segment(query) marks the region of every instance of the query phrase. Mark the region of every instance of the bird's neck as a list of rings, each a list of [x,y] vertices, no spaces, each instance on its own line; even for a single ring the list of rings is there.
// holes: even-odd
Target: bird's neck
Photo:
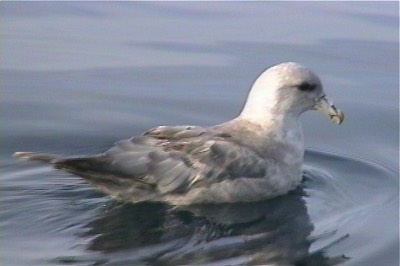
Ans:
[[[257,80],[249,93],[248,97],[240,115],[235,120],[247,121],[239,124],[247,125],[251,128],[256,129],[256,134],[265,139],[272,140],[277,143],[285,143],[288,145],[297,145],[296,149],[301,153],[303,142],[303,134],[301,124],[299,120],[300,113],[292,109],[291,106],[282,95],[278,95],[276,90],[272,88],[277,84],[270,84],[270,89],[266,86],[266,82],[262,80]]]
[[[278,142],[285,142],[289,143],[294,142],[298,142],[303,143],[303,134],[301,124],[299,120],[299,113],[291,111],[289,107],[285,105],[284,99],[279,99],[279,96],[272,91],[271,93],[265,93],[265,89],[260,86],[256,82],[249,94],[246,102],[241,113],[236,119],[247,121],[249,123],[254,125],[254,128],[258,128],[259,132],[257,133],[263,136],[269,136],[268,139],[273,139]]]
[[[258,125],[264,130],[267,131],[272,128],[276,130],[288,128],[296,128],[300,127],[299,118],[298,120],[299,115],[293,112],[287,112],[283,111],[275,106],[266,104],[265,99],[256,99],[251,101],[247,101],[242,111],[238,117],[241,120],[245,120]]]
[[[293,135],[297,135],[297,139],[302,142],[303,138],[302,127],[300,121],[296,115],[288,114],[277,114],[271,115],[271,113],[265,114],[261,116],[253,114],[243,113],[243,112],[235,119],[248,122],[242,124],[251,124],[259,130],[258,134],[266,136],[268,135],[277,136],[283,137],[282,142],[288,135],[292,135],[290,137],[294,137]]]
[[[276,84],[271,84],[269,90],[264,81],[259,78],[252,87],[249,93],[245,104],[239,116],[240,119],[246,120],[259,125],[266,129],[271,127],[271,124],[275,124],[275,126],[282,126],[297,120],[299,113],[293,112],[291,109],[290,103],[287,102],[285,97],[278,95],[278,91],[273,88]]]

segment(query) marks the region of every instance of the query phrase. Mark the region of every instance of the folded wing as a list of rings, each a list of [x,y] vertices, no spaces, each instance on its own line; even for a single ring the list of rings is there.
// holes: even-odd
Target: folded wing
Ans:
[[[84,177],[97,186],[110,186],[110,184],[119,184],[119,186],[136,187],[151,191],[156,194],[177,193],[186,193],[191,188],[200,186],[206,187],[223,180],[243,177],[254,178],[260,178],[265,176],[268,164],[265,160],[252,149],[244,145],[238,140],[227,134],[216,133],[211,129],[189,126],[180,126],[176,127],[158,127],[150,130],[139,136],[117,142],[113,148],[95,157],[59,160],[56,164],[57,167]],[[132,195],[136,192],[133,188]]]

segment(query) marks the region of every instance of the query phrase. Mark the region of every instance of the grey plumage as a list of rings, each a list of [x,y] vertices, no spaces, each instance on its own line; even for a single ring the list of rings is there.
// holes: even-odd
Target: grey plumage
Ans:
[[[64,170],[82,177],[102,191],[119,200],[134,202],[149,200],[154,201],[165,201],[180,205],[200,203],[237,202],[261,200],[283,194],[296,187],[301,182],[301,168],[304,152],[303,135],[298,116],[304,112],[316,108],[320,109],[336,123],[341,123],[344,114],[334,107],[325,97],[320,80],[313,72],[295,63],[284,63],[266,70],[254,83],[242,112],[237,118],[213,127],[185,126],[162,126],[154,128],[138,136],[117,142],[111,149],[95,156],[84,158],[66,158],[45,154],[19,152],[14,155],[21,159],[41,161],[53,164],[56,168]],[[304,90],[305,83],[310,85]]]
[[[61,159],[47,155],[47,162],[54,164],[55,168],[64,170],[83,177],[98,188],[120,200],[138,201],[151,199],[156,200],[160,199],[166,194],[184,195],[197,186],[208,187],[223,180],[247,177],[252,178],[264,178],[267,170],[268,163],[264,160],[259,155],[236,138],[231,135],[221,133],[224,127],[206,129],[201,127],[185,126],[168,127],[162,126],[150,130],[139,136],[117,142],[111,149],[94,157]],[[15,156],[29,160],[42,160],[44,155],[33,153],[20,153]]]

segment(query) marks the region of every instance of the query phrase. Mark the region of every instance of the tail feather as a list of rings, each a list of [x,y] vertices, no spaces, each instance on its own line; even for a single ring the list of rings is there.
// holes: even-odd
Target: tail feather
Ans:
[[[154,184],[149,184],[141,180],[132,176],[128,176],[117,167],[114,166],[110,158],[99,156],[80,158],[63,158],[56,155],[31,152],[16,152],[13,156],[22,160],[43,162],[44,163],[48,163],[54,166],[54,168],[63,170],[81,177],[103,192],[118,200],[137,202],[149,200],[159,201],[160,197]]]
[[[107,180],[112,176],[120,176],[118,169],[115,169],[108,158],[99,156],[89,157],[67,158],[63,158],[59,156],[51,154],[40,153],[32,152],[15,152],[13,156],[21,160],[31,161],[35,161],[52,164],[54,168],[64,170],[75,174],[84,177],[92,176],[93,179],[99,176],[108,176]]]
[[[56,169],[61,169],[84,178],[87,181],[100,190],[116,199],[124,201],[131,201],[135,202],[147,200],[156,200],[159,196],[155,189],[154,185],[145,183],[139,179],[132,177],[128,177],[117,169],[110,163],[109,158],[103,157],[88,157],[86,158],[76,158],[62,159],[58,160],[53,163]]]
[[[85,158],[74,158],[60,159],[53,162],[55,168],[60,169],[80,172],[99,173],[109,174],[113,172],[113,170],[109,162],[106,158],[96,157],[89,157]]]
[[[16,152],[12,155],[15,157],[22,160],[34,161],[38,161],[48,163],[52,163],[52,164],[61,159],[59,156],[51,154],[40,153],[30,152]]]
[[[97,157],[71,158],[63,158],[59,156],[51,154],[40,153],[32,152],[14,152],[13,156],[21,160],[31,161],[35,161],[52,164],[56,169],[60,169],[73,172],[77,174],[82,173],[104,173],[109,174],[112,170],[108,162],[105,158]]]

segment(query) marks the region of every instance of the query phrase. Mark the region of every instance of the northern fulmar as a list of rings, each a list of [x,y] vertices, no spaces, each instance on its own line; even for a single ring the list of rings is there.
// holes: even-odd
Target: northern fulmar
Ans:
[[[30,152],[17,152],[13,155],[21,159],[51,163],[54,167],[82,177],[97,188],[115,199],[128,202],[161,201],[176,205],[183,205],[209,203],[225,203],[258,201],[284,194],[297,187],[303,178],[301,168],[305,151],[302,128],[298,117],[307,110],[318,110],[326,114],[332,122],[339,124],[344,120],[344,114],[328,101],[319,78],[309,69],[297,63],[288,62],[276,65],[265,70],[256,80],[252,86],[242,111],[236,118],[218,125],[208,127],[194,126],[159,126],[126,140],[119,141],[110,149],[100,154],[82,158],[64,158],[54,155]]]

